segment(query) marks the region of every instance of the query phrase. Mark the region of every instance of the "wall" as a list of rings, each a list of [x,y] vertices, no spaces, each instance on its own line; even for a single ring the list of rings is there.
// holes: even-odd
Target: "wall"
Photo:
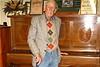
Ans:
[[[12,25],[10,23],[10,18],[7,18],[7,15],[5,15],[2,9],[4,8],[5,2],[10,1],[12,0],[0,0],[0,24],[3,24],[3,22],[7,22],[8,26]],[[25,3],[27,1],[31,1],[29,0],[23,0],[24,2],[22,3]]]
[[[10,27],[10,19],[8,18],[7,17],[4,13],[2,9],[4,8],[4,5],[6,0],[0,0],[0,24],[3,24],[3,22],[7,22],[7,23]]]
[[[99,15],[100,13],[100,0],[98,0],[97,12]]]
[[[0,12],[0,24],[1,22],[1,10]],[[1,3],[1,1],[2,0],[0,0],[0,5]],[[0,6],[0,11],[1,9],[1,5]]]
[[[0,24],[3,24],[3,22],[7,22],[8,26],[12,25],[10,23],[10,18],[7,18],[7,17],[4,13],[2,9],[3,7],[4,9],[4,6],[5,2],[10,1],[12,0],[0,0]],[[98,0],[98,2],[97,9],[98,7],[97,11],[98,9],[97,14],[100,14],[100,5],[99,7],[100,3],[100,0]],[[26,1],[31,1],[29,0],[23,0],[25,4]]]

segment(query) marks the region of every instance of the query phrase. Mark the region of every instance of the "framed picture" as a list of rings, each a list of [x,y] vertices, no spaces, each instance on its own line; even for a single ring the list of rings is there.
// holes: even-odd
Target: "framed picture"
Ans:
[[[48,0],[44,0],[44,6],[43,11],[45,11],[45,5],[47,1]]]
[[[42,14],[43,12],[43,0],[31,0],[30,13],[31,14]]]
[[[58,11],[62,11],[65,12],[63,11],[67,12],[68,10],[68,12],[72,11],[73,13],[73,11],[78,12],[80,8],[81,4],[81,0],[54,0],[57,2],[58,6]]]
[[[30,14],[30,3],[32,2],[25,2],[26,8],[26,12],[25,10],[26,14]]]
[[[96,14],[97,12],[97,0],[81,0],[81,7],[80,14]]]
[[[98,4],[97,5],[97,14],[100,14],[100,0],[97,0]]]
[[[62,0],[62,7],[73,7],[73,0]]]

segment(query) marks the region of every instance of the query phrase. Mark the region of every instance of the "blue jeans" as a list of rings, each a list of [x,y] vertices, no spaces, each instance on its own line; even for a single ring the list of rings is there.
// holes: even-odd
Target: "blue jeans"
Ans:
[[[57,57],[58,53],[57,55],[57,50],[52,51],[46,50],[46,54],[42,62],[39,66],[40,67],[58,67],[58,62],[59,64],[58,59],[58,55]]]

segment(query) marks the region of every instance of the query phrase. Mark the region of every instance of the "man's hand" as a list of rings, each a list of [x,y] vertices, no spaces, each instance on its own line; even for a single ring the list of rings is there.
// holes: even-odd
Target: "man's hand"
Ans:
[[[41,54],[36,54],[36,62],[38,62],[38,66],[42,61],[42,59],[40,55]]]

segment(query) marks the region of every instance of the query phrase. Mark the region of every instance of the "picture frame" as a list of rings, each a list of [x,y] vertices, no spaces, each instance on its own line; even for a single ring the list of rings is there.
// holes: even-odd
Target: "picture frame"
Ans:
[[[81,0],[81,7],[80,14],[97,14],[97,0]]]
[[[31,0],[30,10],[30,14],[42,14],[43,12],[43,0]]]
[[[24,14],[30,14],[30,8],[31,2],[25,2],[26,8],[26,12],[25,10],[26,13]]]
[[[100,5],[99,7],[100,3],[100,0],[97,0],[97,4],[98,2],[97,7],[97,14],[100,14]]]
[[[44,0],[43,11],[45,11],[45,7],[47,0]]]
[[[73,7],[73,2],[75,1],[71,0],[62,0],[62,7]]]
[[[79,12],[81,4],[81,0],[55,0],[58,5],[58,11],[61,12]],[[67,2],[68,4],[69,5],[66,4]]]

